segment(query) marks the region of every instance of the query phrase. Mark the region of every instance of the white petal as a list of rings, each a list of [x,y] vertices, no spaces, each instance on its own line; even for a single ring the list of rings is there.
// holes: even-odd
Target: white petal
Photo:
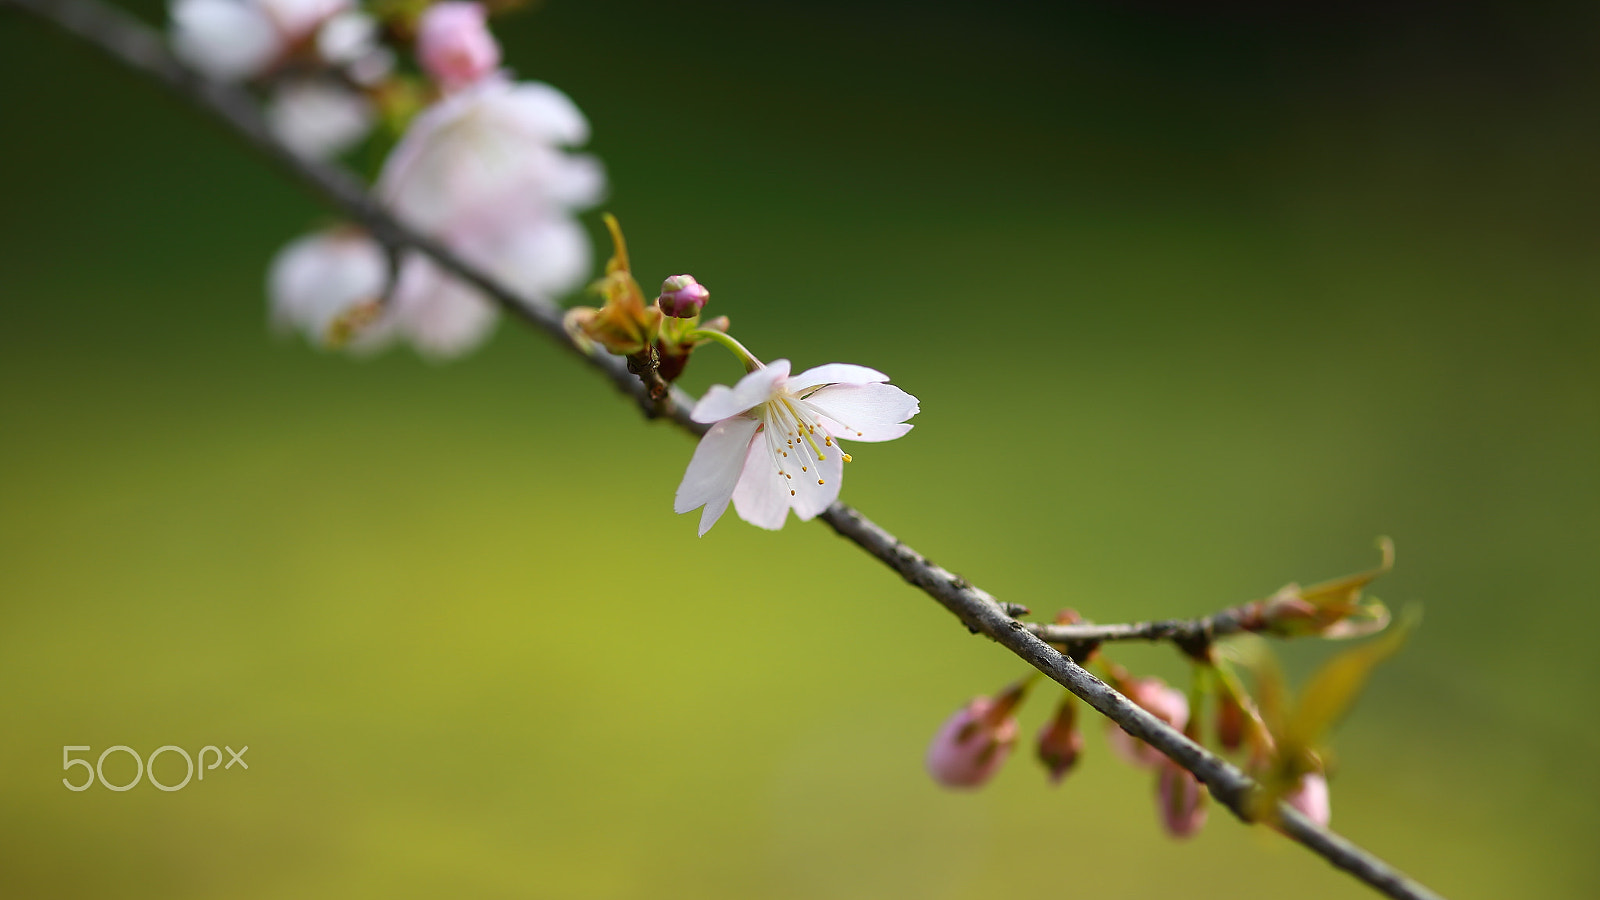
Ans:
[[[882,442],[896,439],[905,435],[914,427],[910,424],[886,424],[882,425],[868,424],[853,428],[849,428],[826,416],[819,414],[817,418],[819,425],[830,434],[837,438],[841,436],[853,441],[868,442]]]
[[[755,419],[736,417],[717,423],[701,438],[675,496],[674,511],[681,514],[703,506],[707,508],[702,518],[700,533],[704,534],[726,509],[740,475],[751,440],[759,424]]]
[[[487,338],[497,320],[497,309],[477,289],[443,272],[432,262],[418,255],[411,255],[403,262],[399,280],[390,302],[399,329],[423,355],[436,359],[460,355],[474,349]]]
[[[786,470],[791,476],[787,481],[790,489],[795,492],[789,501],[797,516],[803,521],[811,519],[822,512],[838,498],[841,488],[843,467],[842,450],[835,441],[835,446],[822,446],[823,459],[819,462],[809,460],[804,471],[795,471],[794,454],[786,461]]]
[[[349,11],[337,14],[327,21],[318,31],[316,38],[317,51],[324,61],[334,65],[350,65],[364,58],[378,48],[378,23],[373,17],[361,12]]]
[[[568,96],[552,86],[541,82],[518,82],[510,90],[497,96],[501,114],[528,139],[571,146],[587,142],[589,135],[589,126],[585,117]]]
[[[181,59],[210,78],[231,81],[252,77],[263,72],[284,48],[279,33],[272,22],[258,6],[238,0],[175,0],[171,7],[173,49]]]
[[[831,363],[809,369],[791,378],[788,386],[790,390],[799,393],[810,387],[827,384],[862,384],[890,381],[889,376],[870,368],[851,364]]]
[[[587,132],[580,113],[555,89],[533,83],[514,85],[499,76],[450,95],[418,114],[387,160],[378,180],[378,193],[396,212],[415,227],[436,232],[487,207],[502,207],[510,203],[544,213],[590,205],[602,195],[605,181],[602,168],[590,157],[569,155],[553,143]]]
[[[721,385],[713,385],[696,405],[690,416],[695,421],[705,423],[715,422],[744,412],[768,400],[777,388],[789,374],[790,364],[788,360],[780,359],[746,375],[731,389]]]
[[[910,430],[911,426],[900,424],[920,411],[917,399],[895,386],[884,384],[860,384],[856,385],[831,385],[820,389],[801,402],[827,420],[823,426],[835,436],[860,441],[884,441],[900,437]]]
[[[574,220],[560,213],[503,206],[484,210],[485,215],[464,221],[447,236],[451,245],[458,248],[465,259],[479,266],[516,294],[550,299],[568,293],[584,284],[590,275],[592,254],[588,233]]]
[[[267,120],[275,135],[299,155],[314,158],[328,158],[348,149],[365,137],[372,127],[374,116],[373,108],[364,97],[335,83],[303,80],[285,83],[274,94],[266,109]]]
[[[733,502],[740,517],[749,523],[768,530],[779,530],[784,525],[790,505],[788,480],[779,474],[766,441],[758,436],[750,445],[743,471],[733,494]]]

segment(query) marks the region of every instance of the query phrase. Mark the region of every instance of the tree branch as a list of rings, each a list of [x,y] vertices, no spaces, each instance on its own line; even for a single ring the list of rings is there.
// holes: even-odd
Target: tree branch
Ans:
[[[707,427],[687,418],[694,399],[676,389],[660,403],[651,399],[647,388],[618,357],[577,347],[563,328],[561,308],[546,299],[516,295],[472,267],[447,248],[397,221],[378,204],[358,179],[342,168],[296,155],[272,136],[251,95],[237,88],[206,81],[180,64],[168,51],[160,35],[123,12],[95,0],[0,0],[25,10],[70,33],[224,122],[234,133],[350,218],[359,222],[387,247],[426,254],[447,270],[484,292],[508,313],[537,328],[602,371],[620,390],[634,398],[646,415],[669,418],[690,433],[703,434]],[[1015,609],[925,558],[848,505],[836,502],[821,516],[838,534],[852,541],[938,601],[973,632],[985,634],[1057,682],[1136,737],[1144,740],[1204,782],[1217,800],[1246,822],[1251,821],[1249,799],[1260,787],[1242,771],[1182,735],[1087,672],[1047,641],[1072,645],[1104,640],[1178,640],[1242,630],[1228,612],[1194,622],[1159,622],[1113,626],[1059,626],[1022,624],[1009,613]],[[1282,832],[1385,895],[1402,900],[1441,900],[1438,896],[1363,849],[1280,803],[1277,810]]]

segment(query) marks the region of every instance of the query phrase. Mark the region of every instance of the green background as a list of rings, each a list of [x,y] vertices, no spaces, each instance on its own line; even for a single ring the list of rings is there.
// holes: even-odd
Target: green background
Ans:
[[[509,64],[565,89],[590,116],[642,282],[692,271],[758,355],[880,367],[923,402],[910,437],[857,449],[843,496],[935,560],[1043,616],[1069,605],[1100,621],[1194,614],[1372,565],[1378,534],[1395,537],[1399,565],[1375,593],[1427,608],[1425,625],[1335,736],[1334,826],[1452,898],[1592,897],[1600,892],[1595,560],[1600,534],[1600,19],[1590,7],[1314,5],[1289,14],[1247,4],[660,4],[562,0],[504,23]],[[952,709],[1020,675],[1022,666],[818,523],[765,534],[729,517],[702,540],[670,500],[693,447],[537,336],[506,324],[476,356],[437,366],[400,351],[357,362],[269,334],[261,284],[273,251],[329,212],[226,135],[144,82],[15,13],[0,10],[0,318],[0,895],[102,897],[1369,897],[1367,890],[1303,850],[1215,811],[1202,835],[1181,844],[1160,835],[1149,777],[1110,758],[1096,722],[1081,767],[1056,790],[1023,752],[981,793],[941,792],[921,771],[925,741]],[[67,746],[249,745],[247,762],[174,793],[64,789],[58,754]],[[1117,647],[1115,658],[1139,670],[1182,677],[1170,648]],[[739,374],[726,354],[707,354],[685,379],[694,391]],[[1299,678],[1330,648],[1310,641],[1281,648]],[[1030,735],[1055,702],[1043,691],[1021,715]],[[107,778],[130,778],[132,761],[113,753]]]

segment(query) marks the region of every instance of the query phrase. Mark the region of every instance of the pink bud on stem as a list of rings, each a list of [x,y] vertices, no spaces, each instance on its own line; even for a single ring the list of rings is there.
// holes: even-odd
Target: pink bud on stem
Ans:
[[[685,274],[670,277],[664,281],[657,305],[667,316],[677,318],[691,318],[697,316],[709,299],[709,290],[695,280],[693,276]]]
[[[416,54],[423,69],[448,92],[474,84],[495,71],[500,62],[500,48],[487,26],[487,10],[479,3],[450,0],[432,5],[421,16],[417,29]]]
[[[995,697],[976,697],[945,721],[931,742],[926,755],[926,766],[933,778],[942,785],[953,788],[973,788],[983,785],[992,777],[1010,753],[1018,738],[1019,726],[1012,713],[1026,692],[1028,680],[1010,686]]]
[[[1158,808],[1163,826],[1170,835],[1176,838],[1187,838],[1198,832],[1206,820],[1206,789],[1193,774],[1167,760],[1159,768],[1157,787]]]
[[[1128,679],[1119,686],[1128,699],[1174,728],[1181,730],[1188,724],[1189,712],[1188,700],[1182,692],[1169,686],[1158,677]],[[1143,740],[1134,737],[1111,722],[1108,741],[1116,753],[1132,764],[1147,768],[1156,766],[1166,761],[1166,757]]]
[[[1039,734],[1037,741],[1037,756],[1046,767],[1052,785],[1059,784],[1075,765],[1083,749],[1083,736],[1076,726],[1076,701],[1069,695],[1063,699],[1056,714]]]
[[[1328,784],[1324,773],[1313,771],[1303,775],[1294,790],[1283,796],[1283,800],[1317,824],[1326,827],[1331,819],[1331,810]]]

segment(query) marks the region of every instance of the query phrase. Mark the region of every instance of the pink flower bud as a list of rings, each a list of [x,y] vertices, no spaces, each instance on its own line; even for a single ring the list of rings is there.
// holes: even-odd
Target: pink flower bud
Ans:
[[[709,291],[690,275],[684,274],[670,277],[664,281],[657,303],[661,310],[668,316],[678,318],[689,318],[696,317],[709,299]]]
[[[1175,729],[1183,730],[1188,723],[1188,700],[1182,692],[1167,685],[1160,678],[1150,677],[1130,680],[1122,685],[1125,694],[1130,700]],[[1166,762],[1166,757],[1152,746],[1112,724],[1107,738],[1113,750],[1131,764],[1143,767],[1153,767]]]
[[[1075,765],[1083,749],[1083,736],[1076,726],[1076,702],[1070,696],[1061,703],[1056,715],[1037,736],[1037,755],[1048,771],[1052,784],[1058,784]]]
[[[1328,785],[1325,776],[1319,772],[1311,772],[1302,776],[1296,789],[1282,797],[1286,802],[1318,825],[1327,826],[1331,818],[1331,809]]]
[[[1170,762],[1160,765],[1157,787],[1158,806],[1162,824],[1169,834],[1177,838],[1186,838],[1198,832],[1206,820],[1206,789],[1192,773]]]
[[[1011,713],[1022,694],[1022,688],[1012,687],[995,698],[977,697],[959,710],[944,723],[930,744],[926,757],[926,766],[933,778],[945,787],[968,788],[981,786],[991,778],[1012,750],[1018,738],[1019,725]]]
[[[416,51],[419,62],[426,72],[447,91],[453,91],[475,83],[496,70],[500,61],[500,48],[487,27],[487,11],[480,3],[451,1],[433,4],[421,16],[417,29]]]
[[[1243,746],[1246,732],[1246,714],[1242,707],[1228,691],[1224,690],[1217,693],[1216,728],[1218,742],[1223,749],[1229,752],[1235,752]]]

